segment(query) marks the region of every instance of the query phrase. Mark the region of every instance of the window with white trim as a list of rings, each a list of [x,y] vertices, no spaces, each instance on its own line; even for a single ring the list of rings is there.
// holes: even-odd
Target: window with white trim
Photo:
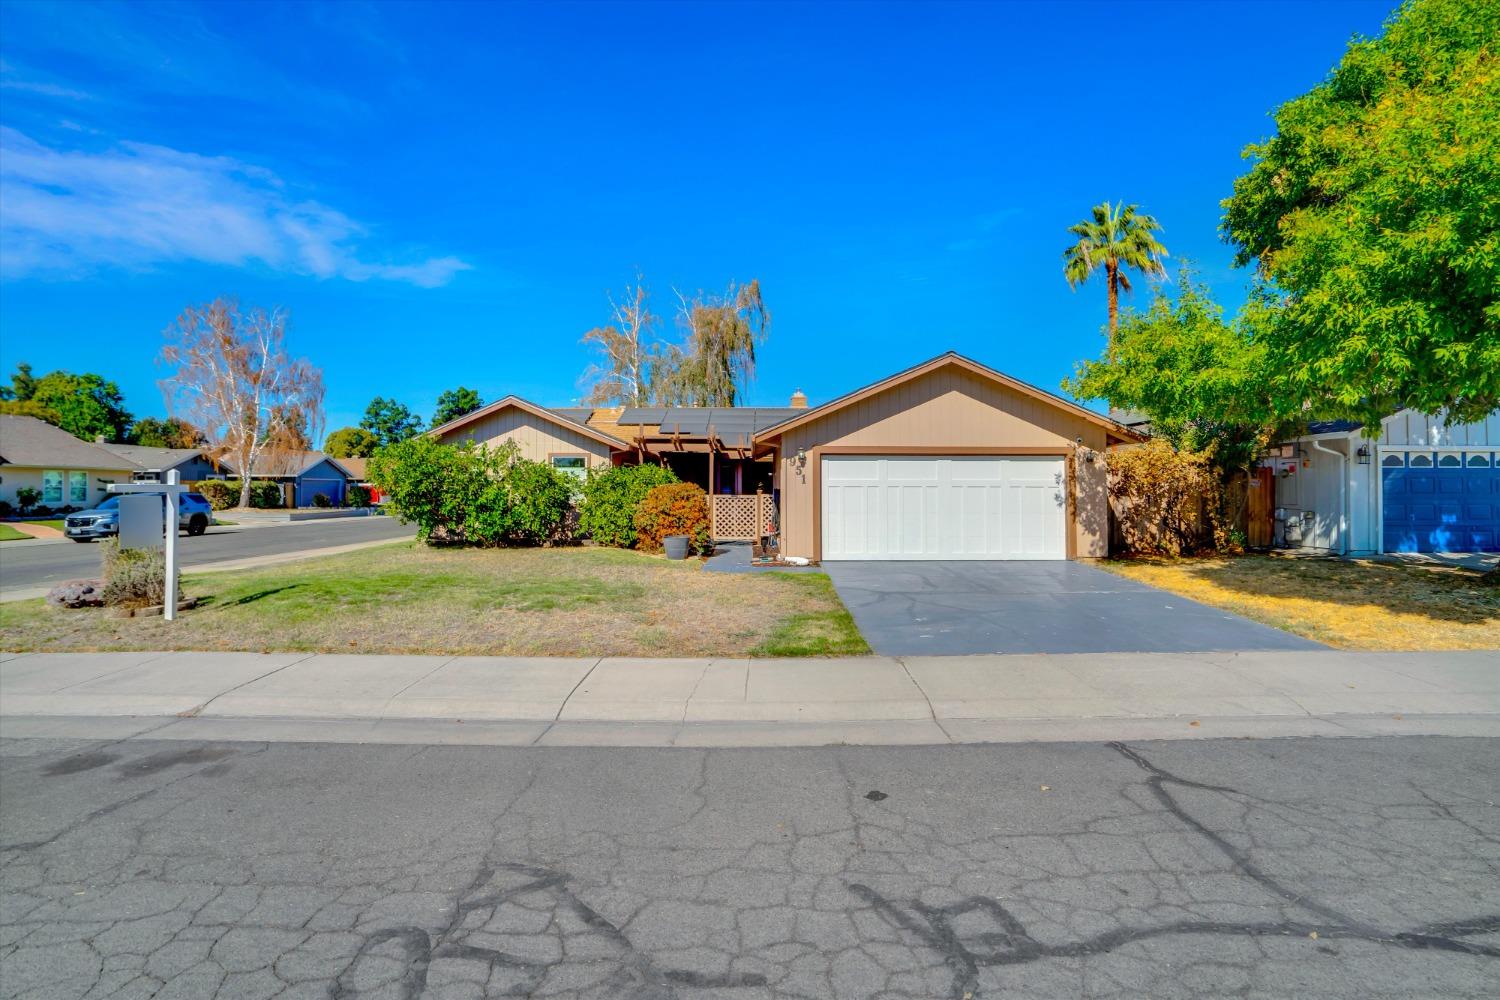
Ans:
[[[1383,458],[1381,462],[1382,467],[1392,468],[1393,467],[1403,467],[1405,464],[1405,457],[1403,453],[1387,453]]]
[[[42,503],[47,504],[59,504],[63,502],[64,479],[62,470],[49,470],[42,471]]]
[[[581,480],[585,478],[587,474],[588,460],[586,455],[554,455],[550,457],[551,466],[556,470]]]
[[[87,503],[89,498],[88,491],[88,472],[75,470],[68,473],[68,499],[70,503]]]

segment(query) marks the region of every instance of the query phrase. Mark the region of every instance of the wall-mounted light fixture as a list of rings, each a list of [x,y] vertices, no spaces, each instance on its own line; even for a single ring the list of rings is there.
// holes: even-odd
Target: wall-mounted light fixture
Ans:
[[[799,473],[804,472],[808,458],[805,449],[799,448],[794,458],[794,462]]]
[[[1359,464],[1364,465],[1370,464],[1371,458],[1371,447],[1367,444],[1361,444],[1356,453]]]

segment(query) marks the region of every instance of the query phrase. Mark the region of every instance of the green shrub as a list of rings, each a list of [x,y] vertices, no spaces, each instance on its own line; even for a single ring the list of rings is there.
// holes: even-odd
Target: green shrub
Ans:
[[[320,508],[332,508],[332,500],[326,493],[318,492],[312,496],[313,506]]]
[[[19,512],[23,515],[27,514],[28,509],[36,505],[42,498],[41,491],[31,487],[22,487],[16,490],[16,501]]]
[[[561,541],[573,509],[573,496],[577,481],[545,463],[519,459],[512,463],[505,478],[510,512],[510,540],[515,543],[532,544]]]
[[[206,480],[197,484],[197,490],[207,499],[214,510],[223,510],[238,507],[243,483],[239,480]],[[283,507],[283,494],[279,484],[270,480],[252,480],[250,502],[251,508],[268,509]]]
[[[234,507],[238,503],[239,495],[238,489],[233,489],[228,482],[221,480],[206,480],[196,484],[196,491],[203,495],[215,511],[224,510]]]
[[[407,522],[417,523],[419,537],[431,544],[445,543],[492,546],[555,543],[567,539],[573,485],[564,475],[544,464],[520,459],[513,443],[494,449],[468,443],[450,446],[423,435],[381,448],[370,460],[369,479],[383,491],[386,509]]]
[[[664,466],[644,464],[640,465],[614,467],[602,470],[591,470],[583,485],[579,516],[579,530],[599,544],[626,548],[634,546],[637,540],[635,514],[641,503],[653,488],[679,482],[674,473]]]
[[[637,545],[645,551],[659,551],[663,546],[663,538],[672,535],[684,535],[689,536],[691,548],[699,554],[706,555],[712,550],[712,539],[710,534],[708,500],[705,491],[692,483],[675,483],[655,487],[648,492],[635,514],[634,521],[637,531]]]
[[[117,539],[105,539],[101,544],[103,586],[102,597],[105,605],[137,608],[164,604],[165,599],[165,558],[162,549],[120,549]],[[179,574],[178,593],[181,594]]]
[[[352,508],[365,508],[371,505],[371,494],[368,488],[359,484],[350,484],[347,489],[345,497],[345,506]]]
[[[8,518],[13,516],[15,512],[13,505],[8,501],[4,500],[0,500],[0,518]]]

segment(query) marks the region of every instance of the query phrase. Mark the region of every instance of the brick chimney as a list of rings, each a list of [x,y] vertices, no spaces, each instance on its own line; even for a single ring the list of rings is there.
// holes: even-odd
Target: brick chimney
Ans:
[[[808,408],[808,397],[798,388],[791,396],[789,404],[791,408],[803,409]]]

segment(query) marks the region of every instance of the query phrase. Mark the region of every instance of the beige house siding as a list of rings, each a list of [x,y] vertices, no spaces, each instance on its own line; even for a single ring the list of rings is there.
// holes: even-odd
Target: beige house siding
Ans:
[[[50,467],[59,469],[63,474],[64,495],[60,502],[44,500],[40,502],[54,507],[70,505],[83,508],[92,508],[108,496],[107,485],[111,483],[128,483],[132,481],[133,471],[126,469],[106,469],[92,468],[83,470],[71,469],[64,466]],[[0,466],[0,498],[16,505],[16,490],[27,487],[42,491],[43,468],[5,464]],[[82,470],[88,474],[89,494],[87,501],[77,501],[70,498],[68,490],[68,473]]]
[[[470,441],[496,447],[507,441],[513,441],[519,446],[521,457],[545,463],[553,455],[586,455],[590,467],[611,465],[611,449],[608,445],[561,425],[547,421],[517,407],[511,406],[443,434],[439,440],[449,444]]]
[[[1072,456],[1081,437],[1083,450],[1099,453],[1093,463],[1077,459],[1072,464],[1073,499],[1070,552],[1075,557],[1101,557],[1107,554],[1107,501],[1104,468],[1105,428],[1083,417],[954,365],[929,372],[792,429],[782,436],[777,472],[781,501],[782,553],[816,559],[819,527],[814,512],[820,454],[842,448],[877,448],[895,455],[906,451],[971,449],[999,454],[1013,447],[1019,453],[1044,449]],[[807,463],[799,469],[796,455],[805,450]]]

